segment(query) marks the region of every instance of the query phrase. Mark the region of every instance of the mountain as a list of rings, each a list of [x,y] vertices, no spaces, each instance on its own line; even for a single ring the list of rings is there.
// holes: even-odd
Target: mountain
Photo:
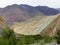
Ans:
[[[60,12],[60,8],[56,9]]]
[[[37,6],[36,8],[40,11],[47,15],[55,15],[59,13],[60,12],[56,9],[47,7],[48,6]]]
[[[4,8],[0,8],[0,16],[4,17],[5,22],[8,24],[12,24],[14,22],[19,22],[24,21],[31,18],[35,16],[42,15],[46,15],[35,8],[31,6],[25,5],[19,5],[13,4],[15,5],[11,5]]]
[[[35,7],[29,5],[23,4],[19,5],[15,4],[11,5],[10,5],[4,8],[0,8],[0,17],[1,15],[4,19],[4,20],[6,23],[11,25],[12,24],[15,22],[22,22],[34,17],[41,15],[44,15],[42,16],[47,15],[51,15],[58,14],[60,12],[56,11],[56,9],[51,8],[43,6],[39,6]]]
[[[11,27],[14,31],[15,33],[27,35],[33,35],[42,34],[46,34],[51,35],[49,34],[54,35],[56,33],[56,29],[57,31],[60,26],[60,14],[57,15],[49,16],[38,16],[28,20],[24,22],[19,22],[21,23],[18,22],[14,23]]]

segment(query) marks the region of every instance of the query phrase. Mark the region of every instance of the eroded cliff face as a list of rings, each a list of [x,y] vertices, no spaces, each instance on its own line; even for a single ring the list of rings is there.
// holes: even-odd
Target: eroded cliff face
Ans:
[[[60,15],[58,14],[59,15],[49,16],[38,16],[27,21],[19,23],[14,23],[16,24],[12,25],[12,30],[13,28],[14,32],[21,34],[28,35],[32,35],[43,34],[47,35],[45,34],[54,35],[55,34],[57,29],[58,29],[60,25],[59,21],[60,23]]]

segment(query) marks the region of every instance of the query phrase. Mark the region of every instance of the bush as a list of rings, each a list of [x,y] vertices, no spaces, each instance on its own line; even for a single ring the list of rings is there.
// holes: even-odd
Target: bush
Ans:
[[[60,30],[57,30],[57,34],[56,39],[57,43],[60,44]]]
[[[0,39],[0,45],[8,45],[8,40],[1,38]]]
[[[19,39],[20,41],[19,42],[23,44],[27,44],[25,45],[30,44],[37,42],[39,39],[40,41],[40,36],[41,38],[40,34],[39,37],[36,35],[24,35]]]
[[[16,45],[16,43],[17,39],[13,30],[9,28],[4,28],[2,34],[2,38],[3,42],[6,41],[7,41],[8,44],[6,45]]]
[[[53,37],[48,36],[44,36],[44,41],[45,43],[49,43],[53,41]]]

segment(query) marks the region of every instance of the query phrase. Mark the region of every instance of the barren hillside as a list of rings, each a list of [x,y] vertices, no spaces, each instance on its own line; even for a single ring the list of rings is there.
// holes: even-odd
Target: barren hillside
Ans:
[[[24,22],[16,23],[14,23],[12,27],[14,31],[15,32],[21,34],[28,35],[32,35],[41,34],[39,33],[43,34],[41,33],[46,34],[51,34],[55,32],[56,31],[56,27],[60,24],[58,24],[60,16],[60,15],[55,15],[53,16],[38,16],[28,20]]]

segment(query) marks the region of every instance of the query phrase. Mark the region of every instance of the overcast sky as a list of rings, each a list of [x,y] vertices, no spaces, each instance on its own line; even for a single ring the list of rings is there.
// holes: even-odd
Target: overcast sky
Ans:
[[[0,0],[0,9],[2,7],[6,7],[7,5],[18,4],[26,4],[34,6],[39,6],[37,5],[44,6],[48,6],[54,8],[60,8],[60,0]]]

